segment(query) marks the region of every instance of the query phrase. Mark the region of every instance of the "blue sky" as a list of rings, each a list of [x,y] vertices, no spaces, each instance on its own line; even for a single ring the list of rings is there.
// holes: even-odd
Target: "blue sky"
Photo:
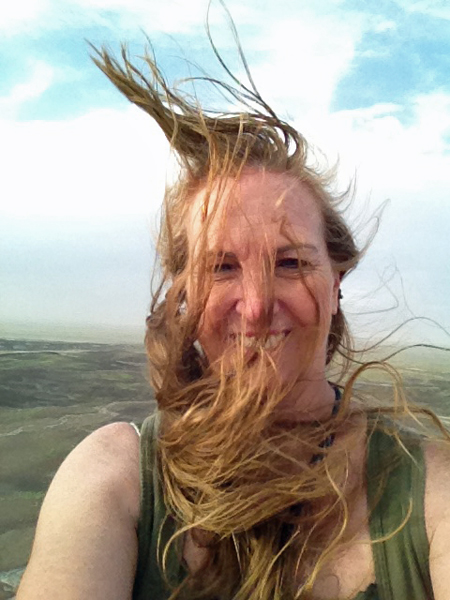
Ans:
[[[222,75],[209,48],[204,27],[208,2],[202,0],[19,0],[0,7],[0,158],[2,166],[0,208],[0,323],[20,322],[31,327],[44,323],[142,328],[149,301],[152,238],[168,165],[168,145],[147,116],[126,102],[90,61],[87,40],[118,52],[120,41],[128,42],[131,54],[141,54],[147,33],[167,78],[176,80],[189,74],[185,58],[213,75]],[[344,187],[356,172],[357,191],[350,217],[357,228],[387,199],[380,230],[362,266],[344,285],[345,306],[358,334],[379,336],[412,315],[429,317],[450,328],[450,279],[448,230],[450,222],[450,8],[447,1],[382,0],[378,2],[289,0],[279,3],[250,0],[244,4],[228,2],[257,87],[278,113],[292,121],[332,162],[340,158],[339,183]],[[242,73],[226,15],[218,2],[213,2],[210,11],[211,32],[219,49],[237,73]],[[449,338],[435,327],[416,324],[403,335],[448,344]],[[199,95],[210,103],[218,100],[202,88]]]

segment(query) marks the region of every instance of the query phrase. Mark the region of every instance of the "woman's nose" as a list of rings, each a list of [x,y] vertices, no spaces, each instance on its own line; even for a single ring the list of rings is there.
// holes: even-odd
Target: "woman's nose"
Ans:
[[[267,283],[254,277],[248,277],[242,283],[240,296],[236,304],[236,312],[241,315],[242,319],[254,325],[261,324],[266,325],[270,314],[274,312],[278,303],[273,298],[268,288]]]

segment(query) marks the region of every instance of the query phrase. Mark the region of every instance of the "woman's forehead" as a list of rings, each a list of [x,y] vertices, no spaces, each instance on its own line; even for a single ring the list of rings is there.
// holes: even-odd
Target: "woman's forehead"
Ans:
[[[188,226],[188,237],[191,244],[196,242],[206,226],[208,246],[213,247],[226,241],[239,243],[247,238],[256,240],[266,238],[270,244],[272,237],[283,236],[293,237],[303,241],[323,239],[322,217],[316,200],[307,185],[286,174],[263,171],[248,170],[237,179],[229,179],[219,182],[212,186],[210,191],[202,189],[194,196]]]

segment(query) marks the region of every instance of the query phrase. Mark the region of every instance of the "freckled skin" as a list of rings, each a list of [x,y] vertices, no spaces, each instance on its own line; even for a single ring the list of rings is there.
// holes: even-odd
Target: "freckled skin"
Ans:
[[[240,335],[245,335],[247,340],[263,330],[274,335],[284,333],[287,337],[275,348],[270,350],[283,382],[288,383],[295,381],[307,363],[307,371],[302,373],[303,379],[308,379],[309,396],[332,400],[325,379],[325,362],[326,342],[332,315],[337,311],[338,302],[339,276],[331,264],[324,240],[322,218],[314,196],[305,185],[284,174],[246,170],[237,183],[230,181],[220,198],[214,190],[209,200],[209,208],[214,214],[208,233],[208,250],[217,256],[213,276],[213,282],[200,326],[199,340],[211,363],[217,360],[233,346]],[[206,194],[201,190],[194,200],[193,216],[189,233],[191,247],[195,246],[195,237],[200,232],[202,208]],[[315,341],[313,354],[308,354],[309,362],[303,360]],[[268,270],[269,264],[273,264],[273,277]],[[302,275],[299,275],[299,259],[302,266]],[[288,401],[295,405],[295,398]],[[293,244],[303,246],[294,249]],[[268,313],[269,303],[273,309]]]

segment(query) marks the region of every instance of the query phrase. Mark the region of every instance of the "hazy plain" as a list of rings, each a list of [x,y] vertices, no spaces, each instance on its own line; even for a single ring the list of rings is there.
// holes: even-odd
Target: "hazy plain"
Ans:
[[[146,379],[145,355],[142,346],[78,342],[33,341],[0,339],[0,600],[5,600],[13,596],[30,551],[38,510],[53,475],[68,452],[91,431],[109,422],[124,420],[139,423],[153,410],[154,402],[150,386]]]

